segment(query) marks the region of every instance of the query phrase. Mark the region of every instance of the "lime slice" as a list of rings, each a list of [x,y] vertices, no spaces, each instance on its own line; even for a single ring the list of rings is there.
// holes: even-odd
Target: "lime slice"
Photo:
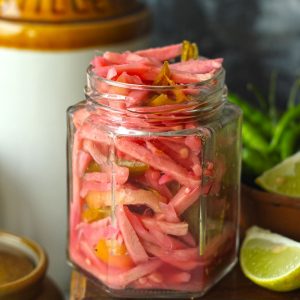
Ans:
[[[263,173],[263,174],[256,179],[256,183],[266,190],[272,192],[288,196],[295,197],[300,197],[300,152],[298,152],[290,157],[286,159],[277,165]]]
[[[246,277],[261,286],[276,291],[290,291],[300,287],[300,243],[294,241],[280,235],[272,233],[270,231],[254,226],[247,231],[246,237],[241,247],[240,258],[241,267]]]

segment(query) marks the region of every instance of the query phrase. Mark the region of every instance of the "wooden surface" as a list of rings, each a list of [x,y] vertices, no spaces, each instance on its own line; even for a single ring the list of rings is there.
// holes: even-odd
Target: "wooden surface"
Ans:
[[[46,277],[43,283],[42,291],[40,295],[36,300],[63,300],[64,298],[62,294],[58,288],[55,284],[50,278]]]
[[[200,300],[300,300],[300,290],[288,293],[277,293],[259,287],[246,278],[242,273],[238,265],[235,269],[226,276]],[[102,291],[93,283],[86,279],[86,277],[74,271],[72,274],[71,285],[70,300],[105,300],[116,299],[109,296]]]

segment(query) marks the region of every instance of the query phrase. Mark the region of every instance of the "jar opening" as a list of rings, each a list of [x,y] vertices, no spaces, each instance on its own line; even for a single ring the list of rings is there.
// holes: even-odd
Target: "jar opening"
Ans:
[[[108,79],[100,76],[96,74],[93,70],[94,67],[91,64],[87,69],[87,87],[94,87],[88,84],[96,81],[104,82],[112,86],[124,88],[128,88],[138,90],[160,91],[176,89],[198,88],[203,87],[207,87],[212,86],[217,80],[219,84],[224,85],[225,75],[225,70],[222,66],[212,77],[198,82],[183,84],[175,84],[174,86],[166,85],[152,85],[140,84],[126,83]]]
[[[225,80],[225,71],[222,67],[213,74],[202,74],[209,79],[202,81],[184,84],[164,85],[152,85],[131,83],[129,79],[136,76],[129,73],[123,72],[124,76],[121,80],[111,80],[100,76],[94,72],[92,64],[87,68],[87,84],[85,90],[86,97],[90,110],[99,115],[108,124],[112,126],[118,126],[133,127],[138,125],[140,129],[164,130],[177,127],[183,124],[194,122],[198,122],[203,123],[207,122],[219,114],[226,100],[227,90],[224,84]]]

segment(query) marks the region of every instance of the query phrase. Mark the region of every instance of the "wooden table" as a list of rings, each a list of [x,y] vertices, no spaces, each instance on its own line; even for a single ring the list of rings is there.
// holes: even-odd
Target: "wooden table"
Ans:
[[[246,278],[242,273],[238,265],[232,271],[212,289],[200,300],[300,300],[300,290],[287,293],[277,293],[259,287]],[[71,282],[71,291],[70,300],[109,300],[116,299],[109,296],[93,283],[84,276],[73,270]]]
[[[35,300],[63,300],[64,298],[58,287],[56,285],[49,277],[46,277],[43,283],[42,290],[40,296]]]

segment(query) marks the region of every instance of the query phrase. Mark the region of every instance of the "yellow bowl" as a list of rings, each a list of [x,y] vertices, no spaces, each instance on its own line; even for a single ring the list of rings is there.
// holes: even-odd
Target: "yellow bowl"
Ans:
[[[42,284],[47,268],[47,257],[45,251],[36,243],[26,238],[17,236],[6,232],[0,231],[0,249],[11,250],[11,253],[16,252],[20,253],[31,261],[33,265],[32,269],[27,273],[21,277],[12,281],[0,283],[0,300],[31,300],[35,299],[41,290]],[[11,268],[18,268],[17,264]]]
[[[300,228],[299,224],[300,216],[300,198],[294,198],[259,190],[244,184],[243,183],[241,193],[241,233],[243,234],[248,227],[252,225],[257,225],[264,228],[269,229],[274,232],[284,235],[300,242]]]

